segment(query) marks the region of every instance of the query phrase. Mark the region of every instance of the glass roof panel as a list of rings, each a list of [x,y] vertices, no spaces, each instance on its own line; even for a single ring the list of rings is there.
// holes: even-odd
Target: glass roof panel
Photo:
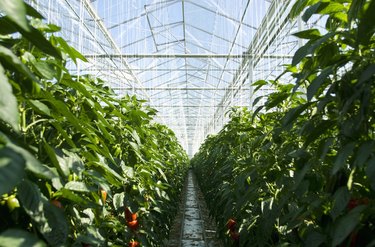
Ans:
[[[156,120],[166,124],[175,132],[181,143],[191,156],[208,134],[218,131],[228,119],[226,113],[231,106],[247,106],[253,109],[253,100],[260,95],[270,93],[266,88],[254,93],[251,84],[258,79],[274,79],[282,70],[282,65],[290,61],[292,53],[302,44],[289,34],[303,28],[298,22],[288,20],[288,13],[295,0],[274,1],[254,0],[208,0],[204,1],[192,0],[63,0],[56,1],[45,0],[32,0],[28,2],[41,11],[49,21],[62,27],[61,35],[89,59],[89,63],[71,64],[71,69],[79,74],[90,73],[103,78],[119,95],[136,94],[141,98],[149,100],[149,104],[160,112]]]

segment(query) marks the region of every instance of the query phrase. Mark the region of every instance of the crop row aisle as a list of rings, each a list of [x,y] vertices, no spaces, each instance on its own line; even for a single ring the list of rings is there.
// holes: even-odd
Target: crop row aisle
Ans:
[[[265,85],[273,86],[274,91],[267,96],[265,102],[254,111],[243,108],[234,108],[230,114],[231,119],[219,133],[208,138],[193,159],[192,163],[207,204],[219,227],[220,235],[227,246],[329,246],[352,247],[375,246],[375,35],[375,1],[297,1],[291,12],[291,19],[300,15],[306,23],[313,15],[326,22],[325,28],[312,28],[293,34],[305,41],[295,53],[291,64],[286,66],[285,72],[274,81],[259,80],[253,84],[258,91]],[[294,79],[286,83],[284,79],[288,75]]]
[[[166,244],[167,247],[222,247],[223,245],[216,235],[216,226],[209,214],[207,207],[192,170],[189,170],[182,195],[182,198],[178,215],[175,219],[171,229],[169,240]]]
[[[67,60],[86,60],[83,56],[63,39],[53,33],[60,31],[57,26],[43,22],[39,13],[21,0],[0,0],[0,37],[0,204],[0,246],[158,246],[167,238],[170,226],[177,211],[176,201],[180,196],[189,163],[187,156],[170,129],[153,121],[155,110],[144,106],[144,102],[132,97],[119,98],[99,79],[89,76],[73,76],[65,67]]]
[[[307,246],[372,247],[375,243],[375,0],[349,0],[239,1],[210,0],[204,1],[182,0],[161,1],[93,0],[68,1],[0,0],[0,247],[51,246],[205,247]],[[290,22],[298,23],[299,31],[293,34],[300,41],[292,42],[297,50],[294,55],[281,54],[250,53],[286,51],[272,42],[279,39],[276,27],[280,28]],[[83,29],[69,34],[82,46],[76,47],[63,38],[64,30],[41,15],[41,9],[49,7],[48,17],[55,15],[69,19],[67,23]],[[164,116],[143,99],[149,92],[167,99],[157,99],[155,106],[163,107]],[[271,80],[274,67],[289,57],[293,59],[281,74]],[[250,73],[257,73],[262,65],[273,71],[262,80],[252,81]],[[190,161],[186,151],[192,156],[196,144],[203,140],[202,134],[210,133]],[[255,64],[262,60],[283,59],[273,63]],[[169,7],[171,19],[166,20],[163,11]],[[126,8],[127,20],[116,10]],[[263,12],[268,14],[261,21],[254,19]],[[108,61],[103,67],[97,67],[93,62]],[[136,45],[142,44],[130,53],[121,53]],[[137,76],[149,73],[153,74],[140,81]],[[162,118],[176,130],[159,123]],[[117,94],[119,88],[134,94]],[[234,33],[230,40],[221,33]],[[261,10],[251,17],[250,9]],[[228,121],[223,112],[230,108]],[[250,37],[260,38],[249,45]],[[87,43],[86,54],[79,51]],[[269,43],[250,50],[264,41]],[[99,8],[110,4],[106,12]],[[134,54],[145,49],[150,53]],[[215,127],[224,126],[217,134]],[[205,23],[196,23],[203,17]],[[84,61],[87,67],[80,69]]]

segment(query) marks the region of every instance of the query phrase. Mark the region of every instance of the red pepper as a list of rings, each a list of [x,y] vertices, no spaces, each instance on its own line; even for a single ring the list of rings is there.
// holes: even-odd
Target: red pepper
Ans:
[[[227,222],[226,225],[227,229],[232,230],[234,230],[236,225],[236,221],[234,219],[230,218]]]
[[[238,232],[232,231],[230,233],[231,238],[235,241],[238,241],[240,236]]]
[[[60,201],[56,200],[52,200],[51,203],[55,206],[61,209],[63,209],[62,203]]]
[[[138,228],[139,224],[140,223],[136,220],[132,221],[128,221],[127,223],[127,226],[133,230],[136,230]]]
[[[133,240],[129,242],[128,247],[139,247],[140,245],[140,243],[136,241]]]
[[[126,207],[125,210],[125,218],[127,222],[132,221],[132,213],[128,207]]]
[[[348,209],[351,210],[356,207],[360,205],[367,205],[369,204],[369,200],[366,196],[365,198],[359,198],[361,199],[354,198],[350,199],[347,206]]]
[[[105,190],[101,189],[100,188],[100,193],[103,205],[105,204],[107,196],[107,192]]]

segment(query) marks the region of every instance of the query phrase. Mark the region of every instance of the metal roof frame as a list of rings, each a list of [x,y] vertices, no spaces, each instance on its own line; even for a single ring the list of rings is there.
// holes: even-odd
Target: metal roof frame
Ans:
[[[84,0],[71,1],[67,0],[56,1],[50,4],[49,0],[26,0],[31,4],[40,6],[48,14],[59,16],[67,22],[66,31],[61,33],[79,50],[88,58],[89,63],[79,62],[78,66],[71,66],[78,73],[92,73],[104,78],[120,96],[124,94],[136,94],[140,97],[149,100],[148,105],[155,108],[161,113],[156,119],[170,126],[190,155],[196,151],[205,137],[221,128],[228,118],[225,114],[229,108],[235,105],[252,107],[253,93],[251,83],[259,78],[274,78],[282,63],[291,59],[291,51],[301,45],[292,39],[285,39],[285,29],[295,29],[295,24],[288,21],[286,14],[295,0],[236,0],[232,1],[220,0],[197,1],[193,0],[139,0],[135,1],[109,0],[96,1]],[[115,2],[119,8],[104,9],[100,6],[109,6]],[[197,18],[197,14],[204,15],[201,19]],[[256,94],[269,92],[264,90]],[[122,9],[128,12],[121,13]]]

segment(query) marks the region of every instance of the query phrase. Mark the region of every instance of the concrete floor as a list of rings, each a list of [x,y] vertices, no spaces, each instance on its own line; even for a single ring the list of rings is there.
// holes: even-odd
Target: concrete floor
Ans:
[[[192,171],[189,171],[185,185],[183,196],[183,200],[180,204],[180,211],[176,218],[171,231],[171,235],[167,245],[165,246],[172,247],[218,247],[222,246],[218,240],[214,237],[216,232],[212,223],[207,214],[204,201],[201,195],[198,185],[197,185]]]

